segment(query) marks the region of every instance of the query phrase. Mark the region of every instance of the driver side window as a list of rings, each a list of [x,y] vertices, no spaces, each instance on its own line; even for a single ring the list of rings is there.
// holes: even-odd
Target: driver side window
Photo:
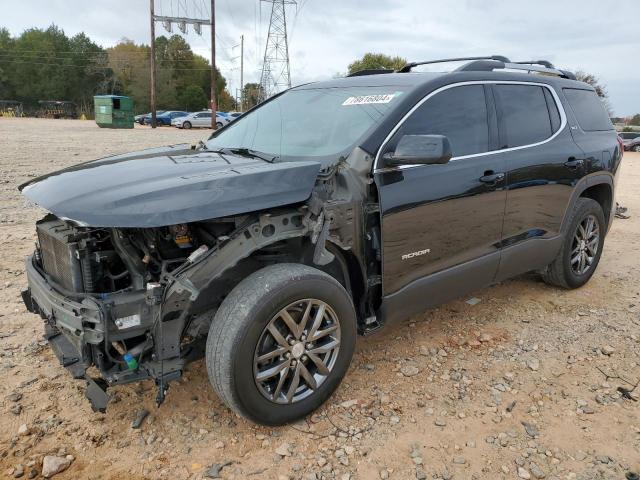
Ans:
[[[434,95],[417,108],[398,130],[390,143],[391,149],[394,150],[397,143],[403,135],[427,135],[431,134],[444,135],[449,139],[454,157],[483,153],[489,151],[489,127],[488,114],[483,85],[467,85],[450,88]]]

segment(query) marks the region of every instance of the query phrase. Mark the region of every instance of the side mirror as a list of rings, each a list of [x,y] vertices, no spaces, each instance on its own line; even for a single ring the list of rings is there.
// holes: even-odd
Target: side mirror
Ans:
[[[452,157],[452,152],[450,142],[446,136],[438,135],[404,135],[398,143],[395,152],[389,152],[383,155],[386,166],[414,165],[443,164],[447,163]]]

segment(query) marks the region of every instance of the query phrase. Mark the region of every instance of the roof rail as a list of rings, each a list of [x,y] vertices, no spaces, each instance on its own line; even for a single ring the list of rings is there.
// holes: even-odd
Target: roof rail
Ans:
[[[548,68],[555,69],[554,65],[550,62],[545,60],[536,60],[532,61],[521,61],[513,62],[511,63],[521,64],[540,65],[545,67]]]
[[[347,75],[347,77],[353,77],[371,75],[384,74],[391,73],[395,73],[395,70],[391,69],[364,69]]]
[[[384,69],[366,69],[347,75],[347,77],[393,73],[407,73],[417,66],[431,64],[466,61],[468,62],[454,70],[458,72],[479,71],[491,71],[501,69],[518,70],[556,76],[573,80],[576,80],[575,75],[571,72],[564,70],[558,69],[550,62],[546,60],[518,61],[513,62],[506,57],[498,55],[490,56],[464,57],[414,62],[408,63],[398,70]]]
[[[452,58],[426,61],[414,62],[408,63],[398,70],[399,73],[406,73],[410,72],[412,68],[422,65],[440,63],[445,63],[463,61],[486,60],[491,60],[500,61],[504,63],[508,63],[511,61],[504,56],[495,55],[491,56],[469,57]]]
[[[551,75],[574,80],[577,79],[573,73],[555,68],[550,62],[543,60],[521,62],[517,62],[494,60],[486,60],[478,60],[470,62],[456,69],[456,71],[491,71],[499,69],[520,70],[526,71],[529,73],[534,72],[547,75]]]

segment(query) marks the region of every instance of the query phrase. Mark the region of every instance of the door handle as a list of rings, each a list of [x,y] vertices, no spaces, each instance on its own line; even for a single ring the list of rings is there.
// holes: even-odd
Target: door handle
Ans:
[[[503,180],[505,176],[505,174],[501,172],[500,173],[496,173],[491,170],[487,170],[489,171],[485,171],[483,176],[479,179],[480,182],[492,185]]]
[[[564,166],[571,170],[574,170],[584,165],[584,159],[577,159],[574,157],[570,157],[567,162],[564,163]]]

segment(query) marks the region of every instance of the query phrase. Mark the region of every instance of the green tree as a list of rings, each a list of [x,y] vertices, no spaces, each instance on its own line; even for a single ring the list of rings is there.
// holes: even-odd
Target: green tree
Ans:
[[[399,69],[407,63],[406,59],[398,56],[393,57],[385,54],[377,53],[366,53],[362,58],[354,61],[348,67],[348,73],[352,74],[359,71],[369,69],[390,69],[395,70]]]
[[[12,69],[11,53],[14,48],[14,41],[7,28],[0,28],[0,99],[13,99],[13,87],[10,83],[10,73]]]
[[[27,106],[36,107],[38,100],[72,100],[87,114],[92,108],[94,94],[124,94],[132,97],[138,111],[150,111],[150,47],[124,39],[115,46],[105,50],[83,33],[70,38],[58,27],[52,25],[46,29],[29,29],[13,39],[8,30],[0,27],[0,98],[20,100]],[[156,93],[158,109],[175,109],[186,103],[201,108],[209,103],[211,72],[209,61],[203,57],[195,54],[185,40],[177,34],[168,38],[160,35],[156,40]],[[235,101],[226,89],[226,78],[217,70],[216,93],[221,108],[230,109],[235,107]]]
[[[631,118],[630,123],[630,125],[636,126],[640,126],[640,114],[636,114]]]
[[[27,103],[34,105],[40,100],[73,100],[70,87],[77,72],[73,57],[68,54],[71,48],[69,40],[61,29],[53,25],[45,30],[35,29],[26,30],[16,40],[12,58],[13,68],[10,77],[10,82],[16,97]]]
[[[179,92],[177,96],[179,107],[187,111],[199,111],[207,108],[208,100],[207,96],[199,85],[188,85]]]
[[[93,42],[83,33],[79,33],[69,40],[70,55],[73,59],[76,74],[68,86],[73,99],[78,105],[81,111],[87,113],[91,112],[93,108],[93,95],[107,93],[114,72],[108,67],[108,55],[106,51]]]
[[[262,87],[257,83],[246,83],[244,86],[243,91],[244,109],[247,110],[255,106],[260,103]]]

